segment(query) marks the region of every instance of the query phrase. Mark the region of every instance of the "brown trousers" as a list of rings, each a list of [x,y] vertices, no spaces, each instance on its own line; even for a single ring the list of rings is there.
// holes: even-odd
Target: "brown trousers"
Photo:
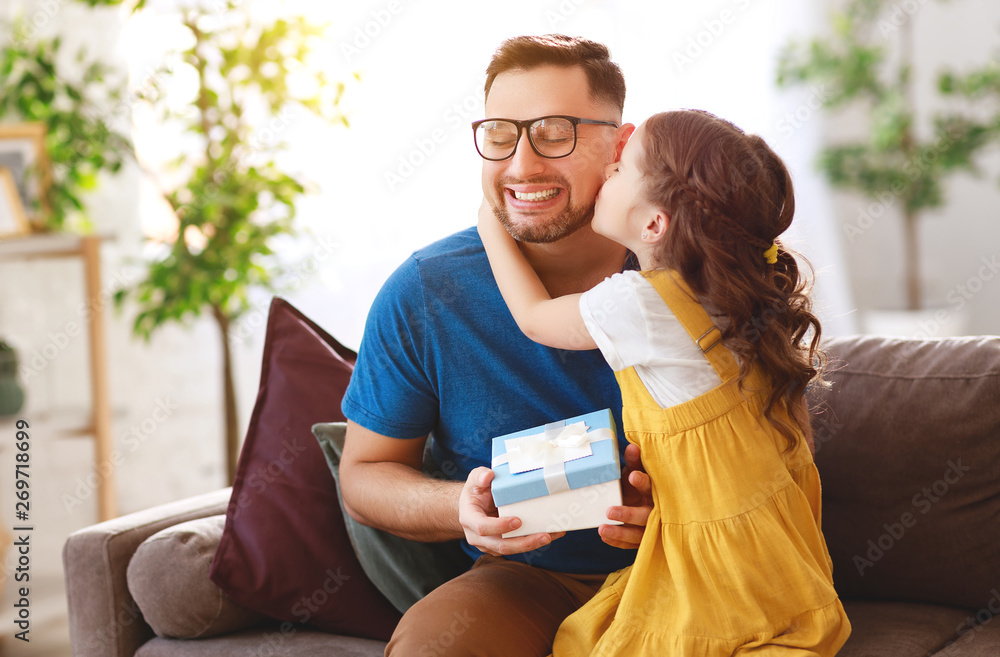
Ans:
[[[606,579],[606,575],[577,575],[555,572],[485,554],[464,574],[440,586],[408,610],[397,627],[385,652],[387,657],[544,657],[550,654],[555,633],[564,618],[579,608],[594,595]]]

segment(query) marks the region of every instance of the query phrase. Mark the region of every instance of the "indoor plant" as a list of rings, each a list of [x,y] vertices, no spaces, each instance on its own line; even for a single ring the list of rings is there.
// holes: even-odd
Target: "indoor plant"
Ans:
[[[955,103],[933,116],[931,130],[918,130],[913,63],[913,15],[904,14],[900,4],[881,0],[849,0],[832,19],[832,36],[791,43],[781,53],[778,69],[778,85],[817,84],[823,89],[821,104],[831,114],[859,108],[866,110],[869,122],[866,138],[829,145],[820,152],[819,167],[833,187],[858,192],[875,202],[880,212],[894,212],[901,216],[906,309],[917,310],[923,306],[918,237],[920,218],[929,210],[942,207],[946,202],[945,182],[955,171],[977,172],[977,154],[1000,135],[998,121],[980,118],[964,103]],[[975,73],[965,76],[944,73],[938,77],[938,90],[950,97],[963,93],[967,99],[981,98],[984,84]],[[846,238],[852,242],[858,233],[864,230],[863,215],[856,223],[844,223]]]
[[[46,154],[53,170],[44,191],[42,221],[34,228],[45,230],[77,229],[87,230],[90,224],[84,201],[87,193],[96,187],[101,173],[117,173],[131,153],[130,139],[114,126],[112,111],[127,108],[124,102],[124,80],[103,62],[89,58],[85,50],[78,51],[73,72],[58,65],[62,44],[60,38],[38,39],[23,19],[1,31],[8,36],[0,44],[0,122],[40,122],[46,125]],[[40,208],[30,208],[35,215]]]
[[[163,191],[178,220],[175,236],[160,247],[140,282],[115,294],[118,305],[129,297],[138,307],[134,331],[148,339],[153,331],[171,322],[182,322],[207,312],[214,320],[221,338],[227,480],[234,478],[239,440],[230,344],[230,327],[249,307],[248,295],[253,288],[275,289],[284,270],[274,251],[277,239],[293,234],[297,200],[305,191],[304,183],[277,163],[276,156],[285,146],[279,139],[262,137],[264,126],[287,125],[288,117],[307,112],[330,122],[347,123],[337,107],[345,85],[330,85],[323,72],[310,63],[309,48],[322,31],[298,16],[261,23],[245,7],[231,0],[224,5],[190,6],[182,10],[181,23],[189,31],[192,45],[181,53],[182,64],[195,74],[198,84],[193,108],[181,114],[171,111],[162,95],[145,99],[154,106],[164,127],[173,125],[199,145],[196,152],[181,152],[168,167],[171,179],[183,181]],[[309,93],[295,93],[286,80],[292,70]],[[165,88],[179,70],[164,70],[156,77]]]

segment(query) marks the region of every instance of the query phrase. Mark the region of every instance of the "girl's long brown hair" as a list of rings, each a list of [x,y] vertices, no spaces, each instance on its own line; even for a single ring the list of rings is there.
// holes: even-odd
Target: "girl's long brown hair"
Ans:
[[[704,111],[684,110],[657,114],[646,121],[643,136],[644,157],[641,163],[648,199],[668,214],[670,221],[656,264],[677,271],[709,312],[719,320],[723,343],[737,357],[741,387],[756,366],[771,384],[764,406],[765,417],[787,438],[789,451],[798,444],[799,431],[807,432],[809,419],[803,398],[807,383],[819,377],[823,353],[818,349],[822,328],[812,310],[808,281],[801,277],[795,255],[777,238],[792,222],[794,211],[793,185],[784,163],[760,137],[746,134],[730,123]],[[778,244],[777,262],[769,265],[763,254],[773,242]]]

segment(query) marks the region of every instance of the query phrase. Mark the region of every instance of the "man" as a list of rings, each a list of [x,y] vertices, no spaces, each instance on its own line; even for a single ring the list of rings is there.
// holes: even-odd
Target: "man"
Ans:
[[[390,277],[372,306],[343,410],[349,421],[341,472],[345,508],[358,521],[413,540],[436,541],[463,538],[470,558],[480,557],[470,571],[435,590],[406,613],[386,651],[391,655],[547,655],[558,624],[594,594],[608,573],[632,563],[649,511],[649,479],[639,470],[628,476],[626,506],[609,509],[609,519],[625,523],[592,530],[505,539],[500,535],[519,526],[518,518],[497,518],[491,495],[490,438],[603,408],[612,408],[621,427],[620,389],[598,351],[556,351],[531,342],[518,330],[498,291],[475,227],[419,250]],[[595,234],[589,226],[606,166],[617,159],[635,126],[620,123],[626,85],[604,46],[585,40],[552,35],[510,39],[500,46],[486,72],[486,122],[476,127],[486,200],[520,245],[552,296],[583,291],[625,267],[625,249]],[[434,460],[454,481],[433,480],[420,472],[424,446],[431,431]],[[638,449],[626,450],[626,471],[639,468]]]

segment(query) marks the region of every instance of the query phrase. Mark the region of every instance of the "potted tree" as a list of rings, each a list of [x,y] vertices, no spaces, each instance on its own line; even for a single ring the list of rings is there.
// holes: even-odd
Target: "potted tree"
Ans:
[[[901,5],[883,0],[849,0],[840,12],[833,15],[831,36],[788,44],[779,55],[778,86],[817,84],[823,87],[822,105],[831,115],[863,107],[869,120],[866,138],[833,144],[821,150],[818,165],[827,180],[836,188],[857,192],[871,200],[870,208],[900,216],[904,269],[902,277],[906,310],[917,311],[924,306],[920,261],[919,224],[927,211],[941,207],[946,203],[945,182],[956,171],[977,172],[977,154],[1000,136],[999,122],[972,118],[957,102],[953,111],[935,114],[931,131],[918,131],[916,123],[913,35],[913,15],[899,15]],[[980,96],[989,83],[972,73],[969,77],[941,74],[938,89],[948,95]],[[866,229],[864,212],[855,223],[845,223],[845,235],[850,242]]]
[[[182,152],[170,166],[171,179],[183,181],[163,191],[178,220],[173,241],[159,245],[158,255],[148,262],[145,276],[133,286],[116,292],[116,304],[131,298],[138,310],[133,331],[146,338],[164,325],[208,314],[217,326],[222,348],[222,375],[225,421],[225,459],[229,482],[234,478],[239,442],[230,342],[230,328],[249,307],[248,295],[253,288],[274,290],[284,270],[274,251],[277,239],[293,234],[297,200],[305,191],[304,182],[281,167],[275,157],[286,147],[279,138],[262,138],[263,127],[287,124],[287,116],[309,113],[333,123],[347,124],[338,106],[345,84],[330,84],[322,71],[310,64],[309,49],[322,32],[300,17],[282,18],[262,25],[239,3],[230,1],[220,8],[218,2],[203,8],[191,5],[182,10],[182,24],[190,33],[192,45],[180,54],[183,64],[196,74],[198,84],[194,107],[180,115],[171,112],[163,98],[149,97],[163,124],[177,125],[199,145],[197,152]],[[296,93],[286,81],[292,70],[308,94]],[[181,71],[164,70],[159,77],[164,86]]]

